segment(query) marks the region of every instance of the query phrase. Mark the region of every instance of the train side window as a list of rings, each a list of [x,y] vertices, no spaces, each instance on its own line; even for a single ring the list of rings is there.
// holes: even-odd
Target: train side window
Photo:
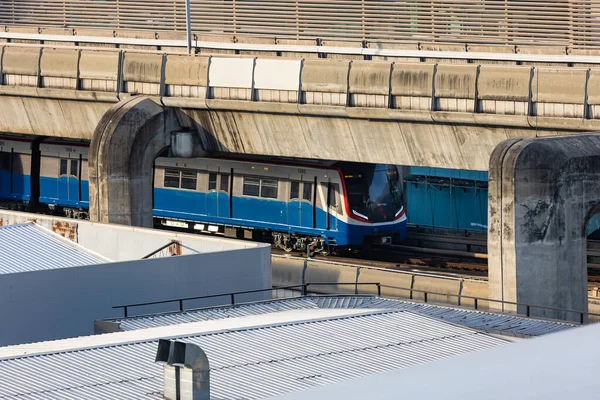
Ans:
[[[175,169],[165,169],[164,176],[164,187],[169,188],[179,188],[180,175],[180,171]]]
[[[79,173],[78,168],[78,160],[70,160],[70,175],[76,177],[78,177]]]
[[[261,197],[267,198],[276,199],[278,194],[278,182],[277,180],[269,179],[262,179],[261,186]]]
[[[217,188],[217,175],[218,174],[210,172],[212,173],[209,173],[208,189],[209,191],[213,190],[216,190]]]
[[[306,200],[310,202],[312,201],[312,183],[306,182],[304,182],[303,187],[303,199]]]
[[[290,200],[298,199],[299,197],[300,186],[300,182],[296,181],[291,181],[290,196]]]
[[[69,161],[65,159],[61,159],[60,162],[60,169],[59,174],[60,176],[65,175],[67,175],[68,162]]]
[[[222,174],[221,176],[220,187],[220,191],[222,191],[226,193],[228,193],[229,189],[229,175]]]
[[[260,189],[260,180],[259,178],[249,177],[244,177],[243,186],[243,195],[250,196],[259,196]]]
[[[197,184],[197,173],[194,171],[182,171],[181,182],[181,188],[186,189],[192,190],[196,190]]]

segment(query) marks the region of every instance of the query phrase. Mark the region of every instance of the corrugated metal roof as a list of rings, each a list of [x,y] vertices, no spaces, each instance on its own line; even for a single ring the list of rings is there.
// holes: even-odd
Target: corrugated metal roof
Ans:
[[[408,310],[418,314],[425,315],[486,332],[523,337],[537,336],[578,326],[574,324],[513,316],[509,315],[403,301],[366,296],[333,296],[319,297],[308,297],[276,300],[225,307],[211,308],[181,312],[168,313],[108,320],[120,324],[120,329],[125,331],[214,319],[231,318],[248,315],[255,315],[292,309],[329,308],[361,308],[395,310]]]
[[[407,311],[396,310],[382,311],[375,310],[371,312],[313,320],[227,330],[180,338],[179,340],[199,345],[207,354],[211,365],[211,397],[217,399],[260,399],[366,375],[412,366],[469,352],[485,349],[508,343],[501,339]],[[156,339],[69,351],[65,351],[0,360],[0,398],[7,399],[124,399],[161,398],[162,386],[162,366],[153,363],[157,347]],[[98,335],[98,340],[113,335],[127,336],[129,331],[106,335]],[[258,322],[264,317],[255,316]]]
[[[44,228],[33,223],[26,223],[4,226],[0,227],[0,274],[14,273],[62,268],[96,264],[107,262],[108,260],[98,255],[92,253],[80,246]]]

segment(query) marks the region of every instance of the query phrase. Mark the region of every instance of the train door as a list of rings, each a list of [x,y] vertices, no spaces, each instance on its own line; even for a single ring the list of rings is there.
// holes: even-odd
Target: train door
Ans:
[[[58,193],[58,198],[67,205],[76,205],[79,201],[79,160],[73,159],[67,159],[61,158],[59,164]]]
[[[328,182],[327,199],[327,213],[328,223],[327,230],[338,231],[338,223],[339,209],[338,205],[340,201],[339,190],[339,185],[336,183]]]
[[[231,175],[229,170],[223,168],[219,168],[218,190],[217,193],[217,208],[218,216],[222,218],[232,218],[230,213],[231,209],[230,203],[231,183]]]
[[[329,213],[327,203],[328,179],[326,179],[317,183],[317,179],[315,176],[315,184],[316,188],[315,193],[315,226],[316,228],[325,230],[328,229],[329,217]]]
[[[77,159],[70,159],[69,162],[69,198],[69,202],[76,206],[80,201],[80,186],[79,182],[80,172],[80,161]]]
[[[300,225],[303,227],[307,227],[314,228],[314,192],[313,183],[307,180],[303,180],[302,185],[302,192],[300,202]]]
[[[210,168],[208,172],[208,185],[206,193],[206,215],[209,216],[215,217],[219,216],[218,209],[218,179],[219,175],[218,172],[218,168]]]

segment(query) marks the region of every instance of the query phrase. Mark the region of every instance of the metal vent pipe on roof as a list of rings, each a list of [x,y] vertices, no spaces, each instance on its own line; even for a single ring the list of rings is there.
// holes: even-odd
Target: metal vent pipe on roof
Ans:
[[[164,397],[169,400],[210,400],[210,370],[208,358],[202,349],[196,345],[177,341],[172,341],[161,339],[160,338],[155,361],[164,365]]]

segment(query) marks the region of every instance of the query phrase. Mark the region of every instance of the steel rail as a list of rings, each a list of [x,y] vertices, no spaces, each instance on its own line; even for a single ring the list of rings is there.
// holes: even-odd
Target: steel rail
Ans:
[[[284,52],[328,55],[326,54],[351,55],[357,55],[367,57],[391,57],[425,59],[441,59],[474,61],[493,61],[551,63],[576,64],[600,64],[600,56],[570,55],[571,54],[559,55],[523,54],[507,53],[443,51],[396,49],[387,49],[306,45],[231,43],[193,40],[193,48],[201,49],[276,52]],[[46,42],[78,43],[124,45],[157,47],[186,48],[188,43],[184,40],[146,39],[67,35],[53,35],[0,32],[0,39],[13,40],[22,40]],[[105,48],[86,47],[90,50],[108,50]],[[135,53],[135,49],[124,49]],[[21,42],[14,45],[26,45]]]

